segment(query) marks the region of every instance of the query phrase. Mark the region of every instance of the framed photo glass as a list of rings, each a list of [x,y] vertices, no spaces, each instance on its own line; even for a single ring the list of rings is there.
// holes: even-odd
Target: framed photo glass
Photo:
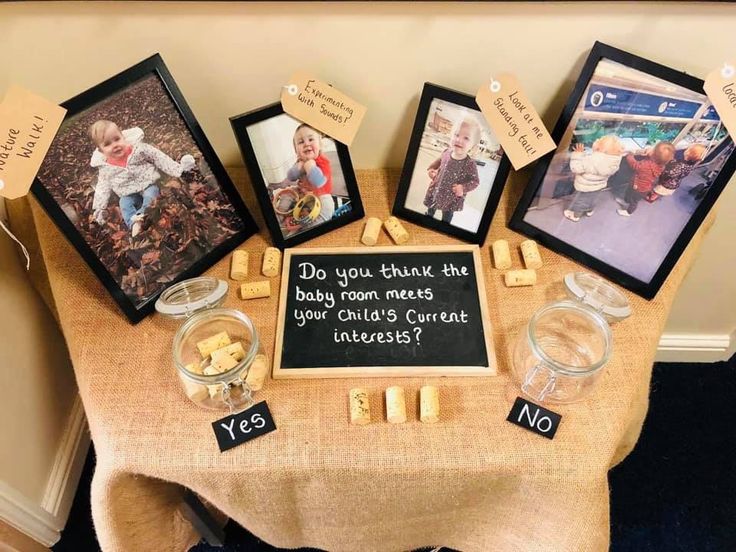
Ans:
[[[159,55],[155,55],[62,104],[67,114],[34,181],[32,191],[49,215],[86,261],[132,322],[138,322],[153,310],[158,295],[174,282],[200,274],[255,232],[257,227]]]
[[[393,214],[417,224],[451,235],[471,243],[483,244],[500,198],[510,165],[497,139],[472,96],[425,82],[393,209]]]
[[[654,297],[736,168],[733,141],[704,93],[702,80],[597,42],[553,132],[557,150],[540,160],[510,223],[510,227],[586,265],[647,299]]]
[[[364,212],[355,176],[347,147],[284,112],[281,104],[277,103],[230,119],[238,143],[265,220],[275,245],[280,248],[291,247],[364,217]]]

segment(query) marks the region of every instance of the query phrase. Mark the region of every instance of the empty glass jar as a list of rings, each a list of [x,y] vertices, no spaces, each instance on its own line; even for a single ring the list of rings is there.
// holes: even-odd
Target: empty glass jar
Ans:
[[[600,377],[612,354],[612,335],[609,323],[626,318],[631,312],[625,296],[608,283],[588,273],[570,273],[565,278],[565,285],[570,298],[548,304],[537,311],[520,333],[514,344],[512,374],[524,394],[537,402],[568,403],[583,399],[588,395]]]

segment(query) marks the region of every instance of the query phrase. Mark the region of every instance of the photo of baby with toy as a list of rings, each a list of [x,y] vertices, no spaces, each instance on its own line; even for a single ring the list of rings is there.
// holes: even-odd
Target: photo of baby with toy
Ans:
[[[346,185],[345,177],[334,141],[310,126],[299,121],[287,114],[283,113],[246,127],[247,133],[265,186],[283,238],[289,238],[326,223],[352,211],[352,201]]]
[[[478,230],[503,153],[500,144],[480,112],[436,97],[431,103],[424,127],[404,207],[432,218],[471,232]]]

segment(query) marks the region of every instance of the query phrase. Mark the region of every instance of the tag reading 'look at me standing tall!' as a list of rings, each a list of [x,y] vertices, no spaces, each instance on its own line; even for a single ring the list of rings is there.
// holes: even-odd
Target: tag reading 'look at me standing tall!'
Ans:
[[[66,110],[33,93],[13,84],[8,90],[0,106],[0,197],[14,199],[27,194],[46,154],[66,114]]]
[[[722,67],[711,72],[707,75],[704,85],[704,90],[713,104],[721,120],[731,136],[736,136],[736,63],[726,62]]]
[[[508,156],[515,170],[518,170],[556,148],[555,144],[536,110],[524,93],[517,79],[512,74],[504,73],[483,84],[476,95],[476,102],[501,143],[504,151]]]
[[[284,111],[293,117],[311,126],[325,134],[349,146],[352,142],[366,112],[366,108],[340,91],[304,72],[297,72],[292,75],[287,84],[282,88],[281,103]]]

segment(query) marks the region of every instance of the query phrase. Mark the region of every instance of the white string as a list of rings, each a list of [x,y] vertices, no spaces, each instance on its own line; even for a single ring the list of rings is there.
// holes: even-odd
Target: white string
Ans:
[[[26,270],[28,271],[30,267],[30,257],[28,252],[26,248],[22,242],[15,236],[3,222],[2,218],[0,218],[0,225],[7,234],[12,239],[17,243],[18,243],[26,259]]]

